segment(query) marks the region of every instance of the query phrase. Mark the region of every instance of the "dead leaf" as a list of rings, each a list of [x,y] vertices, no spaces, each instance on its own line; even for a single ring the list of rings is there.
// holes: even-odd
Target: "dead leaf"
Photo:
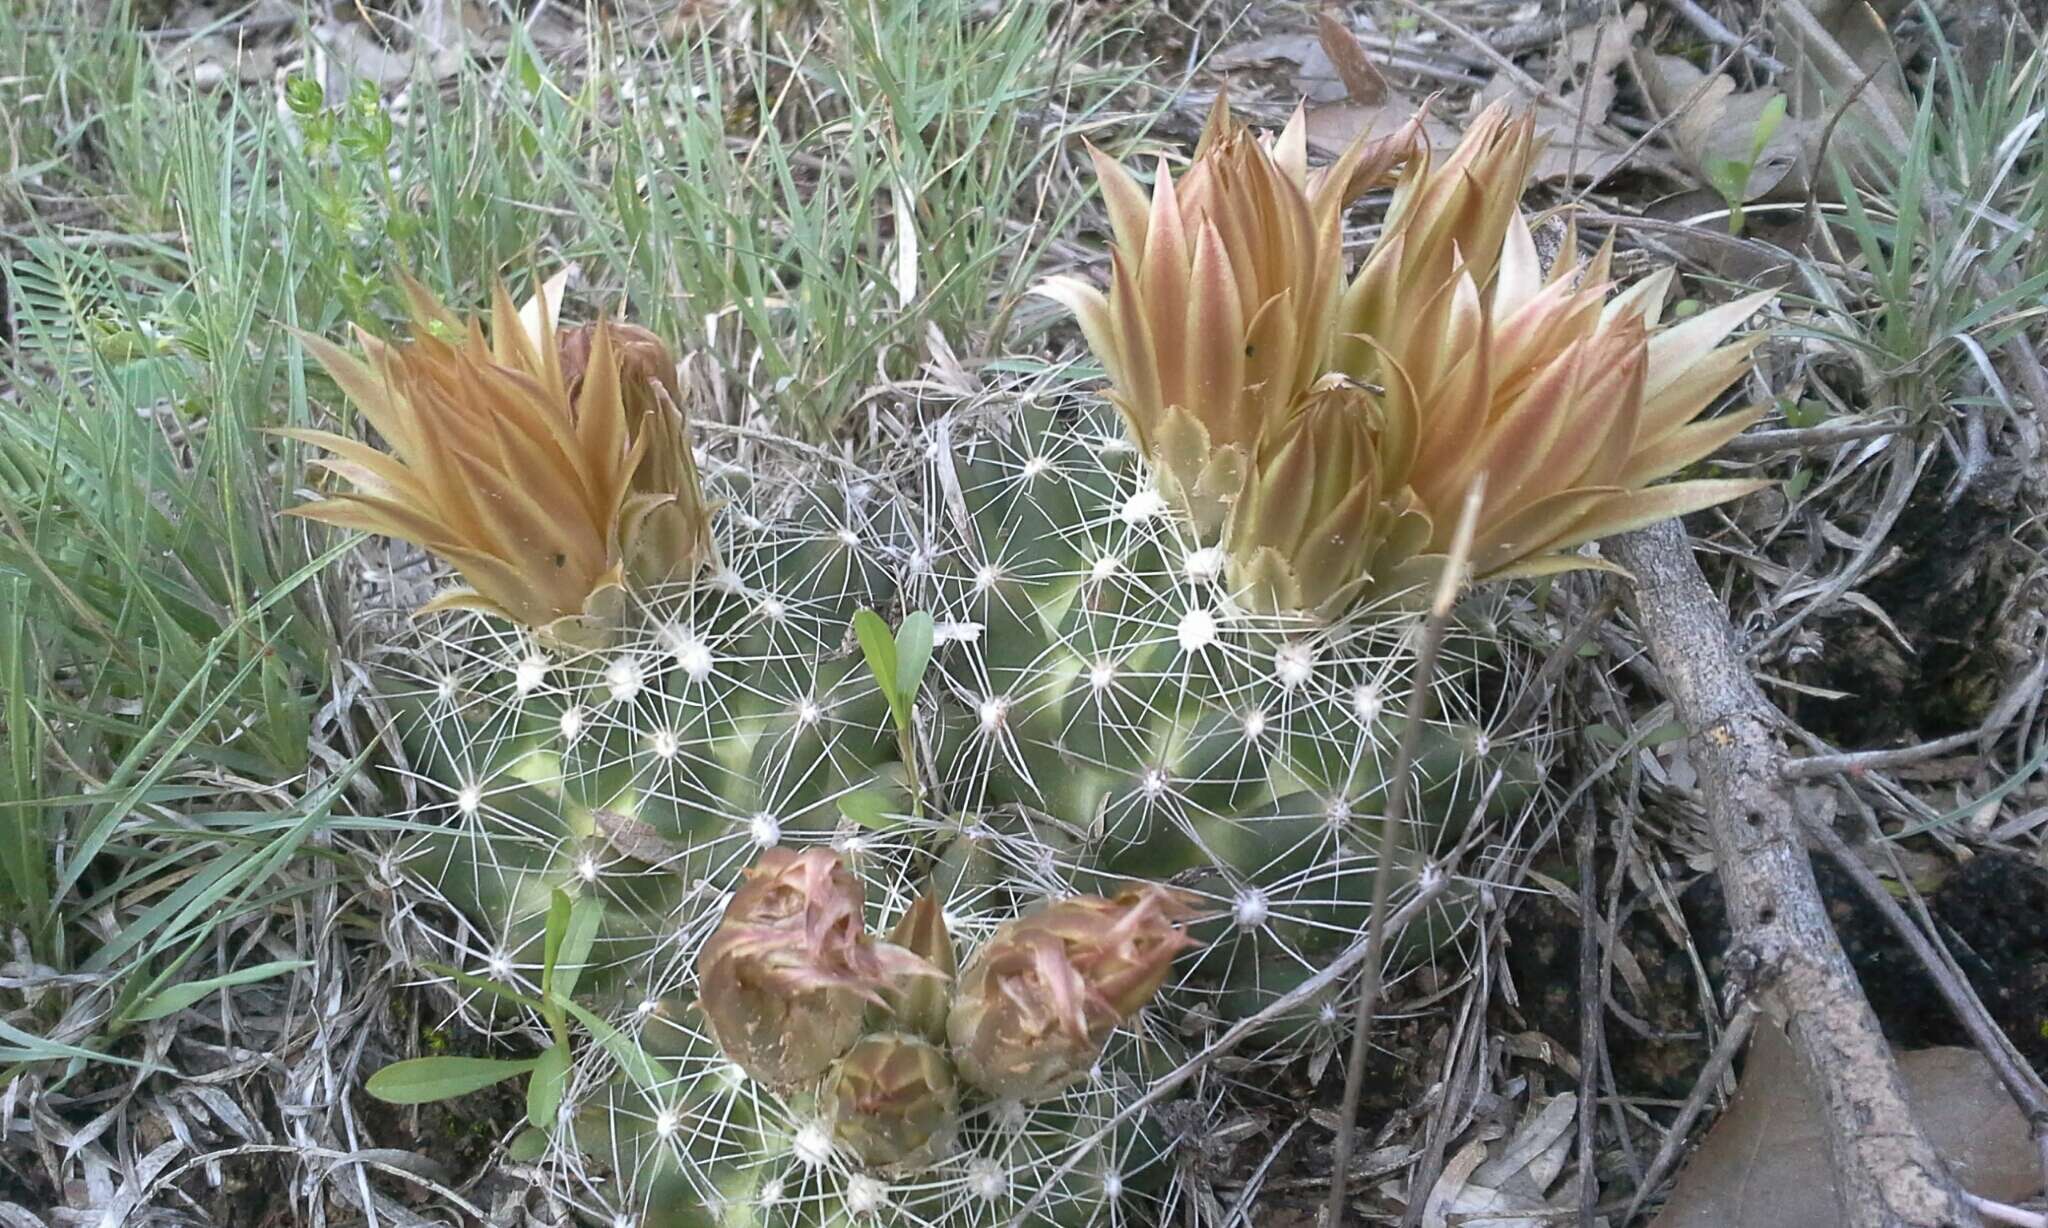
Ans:
[[[1671,117],[1665,131],[1672,149],[1689,172],[1705,185],[1727,184],[1740,192],[1743,203],[1765,199],[1803,196],[1811,179],[1810,153],[1821,135],[1815,121],[1789,116],[1779,120],[1758,151],[1759,125],[1781,95],[1769,89],[1737,93],[1733,80],[1723,74],[1709,79],[1705,72],[1680,56],[1638,54],[1633,70],[1658,115]],[[1748,167],[1739,186],[1727,177],[1731,170]]]
[[[1810,192],[1822,199],[1836,199],[1831,180],[1814,172],[1834,109],[1860,87],[1854,109],[1885,107],[1894,115],[1911,116],[1913,108],[1891,35],[1879,13],[1863,0],[1809,0],[1804,6],[1859,69],[1853,78],[1835,68],[1836,56],[1818,54],[1782,23],[1775,44],[1787,64],[1786,87],[1739,91],[1727,75],[1712,76],[1683,57],[1636,52],[1631,68],[1658,117],[1670,117],[1663,131],[1674,154],[1699,182],[1742,202],[1804,199]],[[1856,125],[1839,126],[1834,137],[1842,150],[1854,147]]]
[[[496,28],[487,6],[472,0],[420,0],[406,21],[389,21],[377,32],[355,20],[329,19],[313,26],[313,38],[327,58],[329,71],[324,84],[332,97],[345,97],[350,78],[368,79],[387,91],[412,79],[416,70],[435,82],[455,76],[468,56],[498,54],[510,44],[505,33]]]
[[[1832,1228],[1842,1224],[1819,1111],[1813,1103],[1804,1071],[1782,1029],[1761,1023],[1755,1033],[1738,1093],[1686,1166],[1652,1228]],[[1967,1191],[1995,1201],[2019,1202],[2040,1189],[2039,1161],[2025,1120],[1981,1055],[1970,1049],[1949,1047],[1904,1052],[1898,1058],[1909,1101],[1931,1141]]]
[[[1546,1194],[1561,1173],[1575,1143],[1577,1095],[1567,1092],[1540,1104],[1533,1104],[1513,1137],[1494,1145],[1475,1139],[1459,1151],[1447,1165],[1427,1198],[1420,1221],[1427,1228],[1447,1228],[1451,1224],[1483,1224],[1490,1228],[1550,1228],[1558,1209]]]
[[[1344,83],[1351,101],[1362,104],[1383,102],[1391,92],[1389,84],[1376,67],[1353,31],[1326,8],[1317,13],[1318,43]]]
[[[1620,168],[1632,142],[1607,122],[1616,97],[1618,66],[1629,57],[1632,45],[1648,18],[1640,3],[1599,23],[1572,30],[1556,55],[1543,85],[1562,105],[1539,100],[1506,74],[1499,75],[1480,93],[1478,106],[1504,99],[1521,106],[1534,106],[1538,131],[1546,141],[1532,168],[1532,179],[1541,182],[1601,180]]]
[[[1353,141],[1362,137],[1368,141],[1391,135],[1411,120],[1420,104],[1400,94],[1391,92],[1386,100],[1377,104],[1340,103],[1306,107],[1305,128],[1308,143],[1321,153],[1338,155]],[[1461,128],[1440,119],[1433,110],[1423,118],[1422,129],[1432,149],[1439,153],[1454,147],[1462,135]]]
[[[594,831],[613,851],[621,856],[653,865],[663,864],[683,851],[683,847],[670,841],[655,828],[639,819],[603,808],[591,810]]]
[[[1908,126],[1915,109],[1897,54],[1895,41],[1883,15],[1867,0],[1803,0],[1803,5],[1858,67],[1853,77],[1831,69],[1831,57],[1812,54],[1802,42],[1796,25],[1774,15],[1774,41],[1790,68],[1791,114],[1803,118],[1819,120],[1866,77],[1871,78],[1860,96],[1890,107],[1894,116],[1903,117]],[[1886,5],[1896,12],[1898,4]]]
[[[1349,92],[1336,66],[1315,36],[1304,32],[1269,36],[1226,48],[1211,58],[1208,65],[1219,72],[1285,62],[1294,65],[1291,84],[1308,104],[1335,102],[1346,98]]]

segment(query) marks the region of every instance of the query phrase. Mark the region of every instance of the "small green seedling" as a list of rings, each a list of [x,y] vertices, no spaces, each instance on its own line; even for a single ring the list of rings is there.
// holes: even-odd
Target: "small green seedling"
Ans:
[[[1786,97],[1780,93],[1767,101],[1759,114],[1752,132],[1751,146],[1746,158],[1725,158],[1709,159],[1704,167],[1710,184],[1723,198],[1729,208],[1729,228],[1731,235],[1740,235],[1744,225],[1743,207],[1747,197],[1750,178],[1766,147],[1786,116]]]
[[[921,788],[918,774],[913,722],[915,701],[931,659],[935,636],[934,618],[927,610],[907,614],[892,638],[885,620],[872,609],[863,609],[854,616],[853,625],[867,664],[890,707],[898,737],[900,758],[910,779],[913,814],[921,809]],[[868,827],[885,827],[884,802],[876,795],[858,792],[840,800],[841,811],[856,822]]]
[[[378,1099],[395,1104],[423,1104],[462,1096],[522,1075],[528,1076],[526,1107],[530,1131],[514,1143],[515,1150],[537,1155],[558,1116],[570,1068],[569,1020],[581,1022],[633,1080],[647,1090],[659,1086],[667,1076],[658,1063],[607,1022],[572,1000],[576,985],[588,962],[605,913],[603,899],[593,896],[572,897],[558,889],[553,893],[546,923],[539,998],[470,973],[440,965],[426,965],[462,985],[534,1011],[545,1019],[554,1040],[537,1057],[518,1059],[459,1056],[431,1056],[401,1061],[381,1068],[368,1078],[365,1089]]]

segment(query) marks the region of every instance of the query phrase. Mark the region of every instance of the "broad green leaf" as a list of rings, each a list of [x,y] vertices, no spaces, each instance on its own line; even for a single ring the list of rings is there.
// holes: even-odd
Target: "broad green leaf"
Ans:
[[[867,664],[884,695],[888,699],[900,725],[903,720],[897,698],[897,648],[885,621],[872,609],[863,608],[854,615],[853,624]]]
[[[537,1160],[547,1152],[548,1134],[541,1130],[529,1128],[521,1131],[508,1146],[506,1152],[507,1158],[515,1163],[529,1163]]]
[[[161,1018],[198,1002],[216,990],[251,983],[309,966],[309,960],[268,962],[207,979],[173,985],[156,994],[129,1014],[131,1021],[146,1021]]]
[[[911,709],[929,664],[934,642],[935,628],[933,616],[927,611],[920,610],[906,616],[898,630],[895,644],[897,683],[894,695],[901,700],[898,724],[907,728]]]
[[[527,1090],[527,1117],[531,1125],[544,1130],[553,1127],[563,1098],[569,1071],[569,1053],[566,1045],[558,1042],[542,1052],[535,1062]]]
[[[448,1099],[471,1093],[534,1070],[537,1064],[535,1059],[501,1059],[459,1056],[433,1056],[402,1061],[384,1067],[371,1075],[364,1088],[377,1099],[394,1104],[423,1104]]]
[[[861,789],[839,796],[838,806],[844,816],[861,826],[876,830],[886,830],[897,825],[897,819],[888,813],[889,799],[880,792],[870,789]]]

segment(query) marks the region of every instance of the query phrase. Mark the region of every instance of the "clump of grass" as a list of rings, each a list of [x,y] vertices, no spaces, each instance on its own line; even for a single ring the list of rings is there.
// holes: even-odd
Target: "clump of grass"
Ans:
[[[1831,158],[1831,173],[1843,200],[1839,263],[1867,274],[1867,296],[1860,304],[1838,294],[1826,305],[1842,326],[1829,334],[1865,358],[1916,421],[1957,400],[1957,389],[1978,382],[1985,391],[1964,400],[2015,412],[1989,357],[2033,323],[2035,305],[2048,281],[2048,246],[2040,237],[2048,216],[2048,191],[2035,171],[2048,150],[2041,109],[2048,100],[2048,69],[2039,50],[2023,56],[2013,46],[1975,81],[1945,44],[1937,44],[1936,80],[1912,114],[1897,117],[1910,127],[1903,145],[1866,132],[1855,134],[1856,158]]]
[[[914,375],[934,331],[956,350],[991,351],[1044,250],[1083,202],[1079,193],[1053,189],[1064,128],[1087,121],[1134,78],[1132,71],[1083,68],[1100,44],[1095,36],[1054,37],[1058,5],[1008,5],[987,16],[965,0],[835,6],[802,48],[776,39],[736,52],[707,41],[679,49],[663,68],[634,80],[636,94],[592,134],[610,168],[608,196],[586,189],[567,198],[578,223],[570,251],[599,258],[656,301],[657,325],[721,360],[731,383],[755,388],[762,417],[779,428],[815,440],[834,434],[872,383]]]

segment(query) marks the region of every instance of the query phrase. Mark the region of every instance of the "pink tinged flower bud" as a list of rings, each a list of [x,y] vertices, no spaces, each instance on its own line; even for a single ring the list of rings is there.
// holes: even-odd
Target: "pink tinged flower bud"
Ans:
[[[898,1033],[883,1033],[862,1038],[834,1066],[825,1086],[822,1103],[832,1122],[835,1140],[870,1167],[907,1169],[928,1166],[944,1151],[956,1120],[957,1096],[955,1072],[943,1049],[922,1039]]]
[[[1113,899],[1085,896],[1049,903],[999,928],[963,970],[948,1021],[948,1036],[961,1077],[991,1095],[1022,1100],[1041,1099],[1055,1094],[1091,1070],[1115,1028],[1149,1002],[1162,984],[1175,956],[1193,943],[1176,923],[1191,914],[1187,904],[1167,889],[1150,884],[1126,890]]]
[[[817,1078],[860,1036],[867,1006],[884,1004],[880,991],[905,978],[938,975],[926,962],[894,945],[877,942],[863,930],[863,887],[828,849],[794,850],[768,849],[735,894],[698,960],[699,1003],[723,1052],[751,1076],[774,1086],[788,1086]]]

